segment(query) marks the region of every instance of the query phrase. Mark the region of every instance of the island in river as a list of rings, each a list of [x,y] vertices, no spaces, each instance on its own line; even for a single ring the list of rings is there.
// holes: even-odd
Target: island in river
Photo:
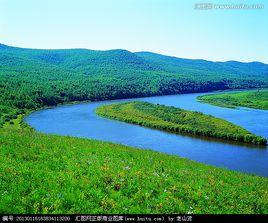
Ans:
[[[97,108],[96,112],[98,115],[114,119],[147,127],[178,133],[184,133],[192,135],[204,136],[247,143],[266,145],[267,140],[264,138],[251,133],[245,129],[227,121],[210,115],[206,115],[200,112],[190,111],[171,106],[157,105],[151,103],[139,101],[132,102],[120,103],[115,104],[105,105]]]

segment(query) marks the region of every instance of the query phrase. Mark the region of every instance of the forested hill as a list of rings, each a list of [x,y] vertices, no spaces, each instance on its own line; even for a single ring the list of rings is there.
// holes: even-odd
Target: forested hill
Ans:
[[[137,52],[136,54],[144,59],[148,62],[153,63],[163,68],[168,71],[172,72],[176,72],[181,74],[200,75],[207,75],[205,76],[211,75],[215,76],[215,74],[218,76],[222,75],[226,77],[232,77],[242,75],[245,77],[254,77],[262,75],[268,77],[268,65],[263,63],[258,62],[254,62],[244,63],[236,61],[218,62],[214,62],[205,60],[197,59],[184,59],[175,57],[167,56],[149,52]]]
[[[201,60],[194,60],[175,58],[147,52],[134,53],[124,50],[118,50],[98,51],[83,49],[49,50],[26,49],[22,48],[12,47],[0,44],[0,122],[8,120],[17,114],[26,110],[73,101],[98,100],[145,96],[182,93],[207,91],[234,88],[243,88],[268,87],[268,65],[256,62],[252,63],[242,63],[233,61],[227,62],[213,62]]]

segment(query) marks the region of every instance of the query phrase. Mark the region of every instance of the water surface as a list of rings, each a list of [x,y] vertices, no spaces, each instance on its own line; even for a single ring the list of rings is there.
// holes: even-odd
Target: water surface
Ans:
[[[243,108],[236,109],[224,108],[197,102],[196,97],[205,93],[186,94],[167,96],[162,96],[134,99],[125,99],[121,100],[96,102],[62,106],[35,112],[26,117],[25,121],[38,131],[45,133],[52,133],[60,135],[65,135],[89,138],[123,144],[146,149],[151,149],[170,154],[174,154],[200,162],[209,164],[220,167],[224,167],[233,170],[255,174],[268,177],[268,151],[267,147],[261,147],[230,143],[217,140],[206,140],[206,139],[168,133],[122,122],[108,119],[97,116],[94,111],[97,107],[105,104],[114,103],[125,101],[138,100],[178,107],[185,109],[203,112],[229,121],[241,126],[258,135],[268,138],[268,111]]]

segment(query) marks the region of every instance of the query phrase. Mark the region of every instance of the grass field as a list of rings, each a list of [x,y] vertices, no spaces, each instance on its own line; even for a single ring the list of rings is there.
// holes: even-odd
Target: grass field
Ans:
[[[244,213],[252,213],[257,214],[268,213],[268,178],[251,175],[214,167],[182,158],[148,150],[143,150],[116,144],[93,140],[42,134],[35,131],[22,122],[23,115],[19,115],[17,119],[6,122],[0,130],[0,153],[1,157],[0,168],[0,213],[119,213]]]
[[[0,170],[0,213],[264,213],[268,214],[268,179],[213,167],[195,162],[175,156],[168,155],[148,150],[142,150],[115,144],[92,140],[41,134],[29,129],[16,129],[11,125],[0,129],[0,151],[1,155]]]
[[[99,115],[110,118],[152,128],[159,129],[176,133],[185,133],[191,135],[205,136],[208,137],[243,142],[248,143],[265,145],[268,142],[265,138],[255,135],[243,128],[222,119],[200,113],[177,108],[170,106],[156,105],[146,102],[134,101],[136,102],[130,102],[106,105],[100,107],[96,109],[96,113]]]
[[[200,96],[197,98],[199,101],[211,104],[218,106],[231,108],[242,107],[246,107],[258,109],[268,110],[268,90],[259,90],[257,91],[250,91],[242,92],[228,93],[212,94],[208,95]]]

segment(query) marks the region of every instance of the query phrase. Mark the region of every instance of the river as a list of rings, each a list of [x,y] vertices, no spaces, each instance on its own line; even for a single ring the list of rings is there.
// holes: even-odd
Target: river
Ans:
[[[85,103],[80,104],[59,106],[54,108],[46,109],[35,112],[26,117],[25,121],[36,130],[45,133],[51,133],[61,135],[65,135],[88,138],[112,142],[146,149],[150,149],[170,154],[174,154],[200,162],[237,171],[255,174],[268,177],[268,151],[267,147],[261,147],[242,144],[229,143],[225,141],[215,140],[209,140],[204,138],[192,137],[184,135],[179,135],[151,129],[122,122],[108,119],[97,116],[94,111],[97,107],[105,104],[114,103],[125,101],[139,100],[166,105],[178,107],[189,110],[199,111],[208,114],[224,119],[241,126],[255,134],[268,138],[268,111],[244,108],[235,109],[223,108],[202,103],[196,101],[196,97],[205,93],[195,93],[193,94],[187,94],[131,99]]]

